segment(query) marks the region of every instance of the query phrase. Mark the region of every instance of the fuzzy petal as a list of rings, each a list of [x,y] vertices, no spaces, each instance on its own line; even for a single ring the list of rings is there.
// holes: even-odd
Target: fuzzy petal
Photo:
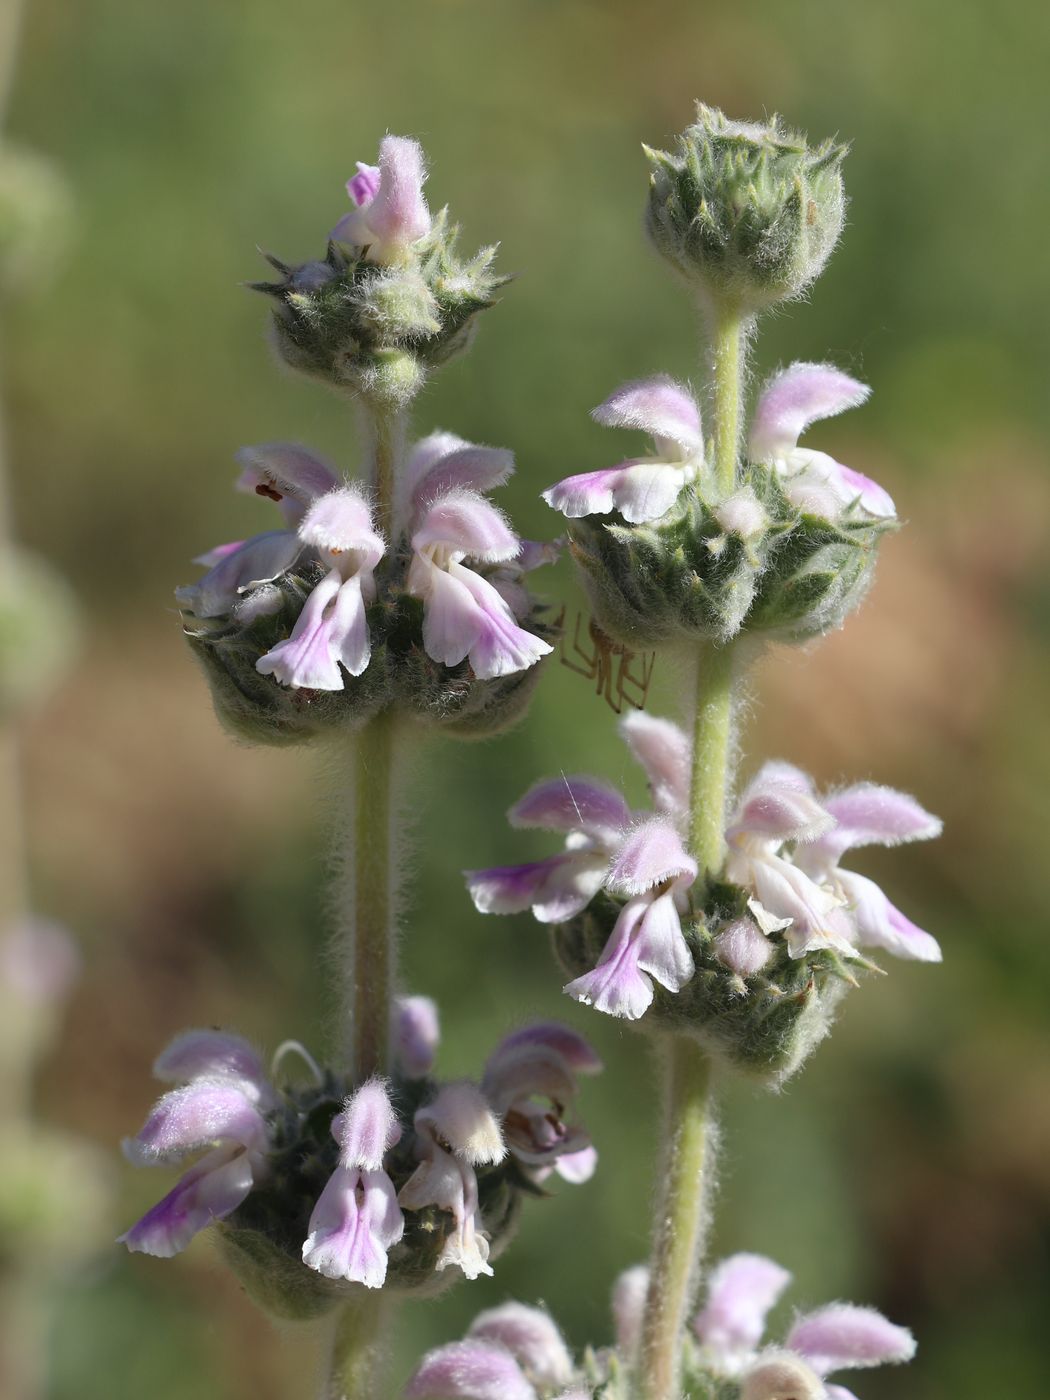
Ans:
[[[751,836],[774,841],[811,841],[828,831],[834,824],[834,819],[813,793],[811,780],[800,770],[780,761],[772,761],[763,766],[744,792],[733,823],[726,833],[730,841],[742,836]]]
[[[284,442],[269,442],[242,447],[235,455],[237,462],[249,472],[254,473],[269,490],[264,494],[275,492],[288,497],[304,508],[340,485],[340,478],[333,468],[299,444]]]
[[[646,896],[640,896],[624,906],[595,968],[566,985],[562,990],[577,1001],[608,1014],[630,1020],[640,1019],[652,1003],[654,993],[651,979],[639,969],[633,936],[651,902]]]
[[[802,1356],[822,1376],[843,1369],[870,1367],[892,1363],[902,1363],[911,1360],[916,1350],[916,1342],[910,1331],[890,1322],[874,1309],[847,1304],[832,1304],[800,1318],[791,1329],[785,1343],[788,1348]]]
[[[746,883],[750,883],[763,909],[778,919],[791,919],[786,935],[792,957],[799,957],[812,950],[829,948],[848,956],[855,956],[850,924],[838,900],[812,881],[805,873],[783,858],[771,855],[750,862]]]
[[[512,1301],[480,1313],[467,1332],[468,1339],[494,1343],[505,1348],[537,1383],[543,1386],[566,1385],[572,1380],[573,1362],[561,1333],[547,1312]]]
[[[558,482],[542,494],[545,501],[569,519],[619,511],[629,523],[643,523],[660,518],[671,509],[685,485],[694,475],[692,468],[677,464],[642,460],[623,463],[616,467],[575,475]]]
[[[708,1287],[706,1304],[692,1325],[700,1342],[721,1368],[732,1374],[755,1352],[761,1341],[768,1314],[790,1281],[791,1275],[772,1260],[756,1254],[740,1253],[725,1260],[713,1271]]]
[[[396,1145],[401,1136],[401,1126],[392,1105],[386,1084],[381,1079],[371,1079],[362,1084],[348,1100],[342,1112],[332,1122],[332,1132],[340,1146],[340,1159],[343,1165],[368,1171],[380,1171],[386,1151]]]
[[[440,1038],[439,1012],[436,1002],[428,996],[400,996],[396,1002],[396,1038],[398,1063],[403,1074],[410,1079],[420,1079],[426,1077],[433,1067]]]
[[[597,1053],[584,1036],[561,1022],[546,1021],[527,1025],[503,1038],[490,1058],[489,1063],[494,1063],[502,1055],[523,1046],[539,1045],[553,1051],[561,1057],[575,1074],[593,1074],[601,1072],[603,1064]]]
[[[561,923],[585,908],[604,883],[608,862],[606,856],[583,851],[566,853],[531,863],[466,872],[468,888],[476,908],[483,913],[510,914],[531,909],[535,918],[542,923]]]
[[[478,611],[481,621],[478,637],[468,653],[468,659],[476,677],[483,680],[516,673],[530,668],[554,650],[548,643],[518,625],[513,613],[496,588],[486,579],[457,563],[452,563],[448,575],[462,585],[471,596]]]
[[[508,810],[508,820],[513,828],[535,828],[558,832],[583,832],[603,844],[612,844],[620,839],[632,820],[630,810],[620,791],[598,780],[582,775],[561,776],[556,779],[544,780],[534,785]]]
[[[642,1264],[623,1271],[617,1278],[612,1293],[612,1310],[616,1332],[617,1346],[623,1358],[629,1361],[636,1353],[641,1340],[643,1320],[649,1282],[649,1269]]]
[[[674,816],[684,812],[688,803],[691,757],[691,744],[689,738],[679,726],[668,720],[651,716],[644,711],[631,711],[619,721],[619,732],[634,758],[641,764],[646,773],[654,806],[660,811]]]
[[[224,1147],[209,1153],[184,1175],[174,1189],[118,1239],[132,1252],[139,1252],[163,1258],[171,1257],[182,1251],[196,1234],[217,1219],[221,1219],[236,1209],[248,1195],[253,1184],[253,1171],[248,1155],[236,1148]]]
[[[648,433],[655,439],[666,439],[691,452],[703,446],[699,407],[689,390],[666,375],[658,375],[648,379],[625,383],[592,412],[592,417],[602,425],[640,430]]]
[[[840,463],[839,474],[844,488],[849,491],[863,509],[872,515],[882,518],[894,518],[897,513],[894,499],[878,483],[865,475]]]
[[[680,917],[671,891],[655,898],[643,915],[635,940],[635,954],[638,967],[668,990],[676,993],[693,977],[694,961],[682,931]]]
[[[372,571],[383,555],[386,543],[373,527],[370,505],[362,491],[355,485],[331,490],[313,502],[300,525],[298,533],[303,542],[333,556],[353,551],[355,566]]]
[[[406,463],[402,486],[414,512],[447,493],[465,489],[475,493],[483,493],[503,485],[514,472],[514,454],[508,450],[473,444],[452,434],[437,432],[417,443]]]
[[[866,402],[871,389],[829,364],[796,362],[769,379],[760,396],[751,431],[750,454],[753,461],[767,461],[782,458],[795,447],[800,436],[813,422],[835,415]]]
[[[870,783],[860,783],[823,799],[824,808],[833,816],[837,824],[818,844],[835,862],[847,849],[872,844],[891,846],[907,842],[932,839],[940,835],[943,828],[942,821],[926,811],[911,795],[886,787]]]
[[[895,907],[875,882],[854,872],[838,871],[837,881],[849,905],[849,912],[855,924],[857,944],[862,947],[879,947],[898,957],[927,962],[942,962],[942,953],[936,938],[913,923]]]
[[[344,582],[338,569],[333,569],[310,593],[287,641],[278,644],[256,662],[256,669],[262,674],[272,674],[278,682],[291,688],[336,691],[344,689],[345,685],[339,662],[354,676],[364,673],[370,659],[370,644],[360,578],[356,575]]]
[[[609,870],[607,881],[609,888],[628,897],[641,894],[672,878],[685,885],[696,879],[697,864],[686,851],[676,828],[664,817],[654,817],[637,825],[626,837]]]
[[[386,1174],[380,1171],[359,1171],[340,1165],[329,1179],[311,1215],[308,1236],[302,1251],[303,1263],[327,1278],[358,1282],[370,1288],[382,1288],[387,1273],[387,1250],[403,1236],[404,1221],[393,1186]]]
[[[537,1400],[536,1391],[526,1378],[512,1355],[501,1346],[479,1341],[462,1341],[439,1347],[426,1355],[404,1390],[405,1400]]]
[[[346,183],[347,192],[357,207],[365,207],[371,203],[380,188],[381,172],[379,166],[373,166],[358,161],[356,174]]]
[[[193,1152],[218,1143],[232,1143],[255,1152],[265,1150],[268,1138],[266,1124],[251,1094],[235,1080],[198,1080],[164,1094],[154,1107],[137,1137],[124,1141],[125,1156],[136,1165],[148,1165],[179,1160]]]
[[[713,941],[713,950],[720,961],[741,978],[755,975],[767,966],[773,955],[773,948],[768,939],[753,919],[745,917],[734,920],[722,929]]]
[[[410,138],[388,135],[381,141],[379,151],[379,185],[367,208],[367,224],[379,242],[394,249],[403,249],[425,236],[431,228],[431,218],[422,190],[426,176],[422,149],[418,142]]]
[[[474,491],[459,489],[446,492],[432,501],[423,512],[412,537],[413,548],[420,553],[437,546],[453,550],[462,555],[488,562],[498,562],[513,559],[520,550],[520,542],[502,513]]]
[[[505,1158],[506,1152],[500,1128],[484,1095],[476,1084],[465,1080],[442,1085],[434,1099],[416,1112],[415,1125],[428,1128],[459,1157],[472,1166],[495,1164]]]
[[[266,1071],[260,1055],[248,1041],[239,1035],[211,1029],[192,1029],[177,1034],[153,1064],[153,1075],[162,1082],[185,1083],[199,1077],[227,1077],[242,1081],[242,1087],[251,1087],[258,1098],[272,1099]]]
[[[250,539],[238,549],[226,555],[195,584],[180,587],[175,590],[176,599],[181,609],[203,619],[228,615],[244,592],[278,578],[292,566],[300,553],[303,546],[294,532],[285,530],[265,532]]]

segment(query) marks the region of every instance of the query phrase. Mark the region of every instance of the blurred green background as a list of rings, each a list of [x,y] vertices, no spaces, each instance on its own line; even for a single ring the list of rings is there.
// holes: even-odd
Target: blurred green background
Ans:
[[[233,452],[241,443],[297,437],[353,469],[356,440],[347,405],[278,371],[266,346],[267,306],[237,285],[261,274],[256,244],[298,261],[315,256],[346,202],[341,184],[387,130],[419,136],[432,160],[431,205],[449,202],[470,246],[500,240],[502,267],[521,274],[483,323],[471,357],[448,367],[421,398],[416,424],[514,448],[520,470],[502,498],[523,533],[549,538],[558,525],[536,494],[558,476],[610,463],[625,446],[586,415],[619,381],[661,369],[695,378],[699,343],[688,300],[647,248],[640,229],[646,174],[638,143],[666,144],[700,97],[742,118],[776,110],[812,135],[849,138],[850,220],[841,248],[809,299],[765,323],[756,366],[829,357],[876,387],[871,404],[811,438],[889,486],[909,526],[885,546],[875,591],[849,628],[807,652],[769,654],[756,683],[744,764],[778,752],[829,780],[863,775],[912,789],[947,822],[943,841],[863,863],[945,947],[943,968],[898,963],[850,997],[833,1039],[779,1098],[736,1084],[726,1092],[715,1251],[762,1250],[795,1271],[794,1305],[845,1297],[874,1303],[917,1331],[921,1351],[909,1371],[860,1377],[864,1400],[983,1400],[1046,1394],[1050,1234],[1045,836],[1050,818],[1050,747],[1045,728],[1050,589],[1041,567],[1050,534],[1046,436],[1048,184],[1043,159],[1050,10],[1036,0],[883,0],[883,4],[552,0],[179,0],[33,0],[9,129],[59,162],[73,189],[76,209],[7,318],[6,368],[19,533],[66,572],[82,599],[87,638],[67,684],[27,727],[28,802],[35,901],[82,939],[87,967],[40,1082],[39,1113],[113,1151],[151,1103],[150,1059],[178,1027],[217,1021],[273,1046],[288,1035],[322,1049],[331,1032],[321,888],[324,809],[310,755],[239,749],[221,733],[181,637],[171,587],[195,576],[189,558],[218,541],[270,526],[269,506],[232,493]],[[644,1052],[628,1031],[563,999],[542,931],[528,919],[482,920],[461,891],[459,870],[521,855],[499,815],[531,779],[565,767],[637,785],[600,699],[555,660],[524,725],[480,747],[429,746],[418,763],[417,889],[403,939],[406,982],[442,1002],[445,1072],[473,1072],[502,1030],[528,1016],[559,1014],[594,1037],[608,1063],[582,1104],[603,1158],[594,1182],[532,1207],[495,1275],[403,1312],[397,1351],[402,1376],[425,1345],[458,1336],[475,1311],[510,1296],[547,1302],[575,1342],[607,1340],[611,1280],[646,1248],[654,1115]],[[103,1249],[55,1290],[51,1400],[266,1400],[311,1394],[311,1338],[257,1317],[202,1239],[172,1264]],[[116,1233],[160,1193],[159,1172],[120,1176]],[[543,585],[573,603],[571,572],[564,563]],[[674,678],[663,671],[653,708],[674,707]]]

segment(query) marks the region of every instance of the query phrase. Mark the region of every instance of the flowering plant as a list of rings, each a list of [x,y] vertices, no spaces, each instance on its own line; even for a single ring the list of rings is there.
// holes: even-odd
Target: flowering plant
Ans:
[[[867,781],[824,792],[791,762],[771,761],[737,783],[739,696],[748,667],[767,639],[798,644],[843,623],[870,586],[879,539],[897,523],[894,502],[875,481],[798,440],[812,424],[866,401],[868,388],[831,365],[795,362],[764,385],[744,435],[745,359],[758,313],[808,288],[829,257],[843,223],[842,147],[811,147],[777,122],[741,125],[703,106],[674,153],[652,152],[648,232],[700,304],[712,371],[701,397],[665,373],[625,384],[593,412],[600,424],[648,435],[651,450],[607,468],[577,471],[546,489],[592,603],[595,645],[622,657],[615,700],[621,704],[628,652],[676,648],[695,680],[686,726],[639,711],[622,718],[619,733],[647,775],[651,806],[639,811],[602,779],[563,775],[537,783],[510,809],[511,826],[555,832],[563,848],[537,860],[467,873],[476,909],[546,923],[574,1001],[628,1023],[656,1045],[665,1104],[650,1262],[615,1286],[616,1344],[572,1354],[546,1312],[512,1302],[480,1314],[467,1337],[424,1356],[404,1394],[417,1400],[851,1400],[829,1376],[843,1368],[909,1360],[914,1340],[875,1311],[838,1304],[798,1318],[780,1346],[762,1347],[765,1319],[789,1277],[767,1258],[737,1254],[709,1274],[705,1306],[696,1311],[713,1149],[713,1088],[735,1070],[778,1084],[826,1037],[836,1008],[882,953],[933,963],[941,950],[871,879],[841,865],[854,848],[931,839],[941,824],[909,795]],[[522,715],[559,629],[525,580],[557,547],[523,540],[490,498],[512,474],[513,454],[437,430],[408,446],[408,410],[428,374],[464,350],[500,285],[491,248],[464,262],[446,212],[430,214],[419,144],[388,135],[375,165],[359,164],[323,258],[296,267],[271,258],[281,280],[256,285],[274,300],[273,342],[287,364],[353,396],[367,433],[363,471],[348,478],[295,443],[243,448],[238,486],[276,503],[282,526],[203,554],[204,576],[176,591],[187,638],[209,681],[219,715],[238,736],[265,743],[314,743],[348,771],[335,896],[344,1041],[323,1059],[288,1041],[267,1065],[249,1043],[227,1031],[186,1031],[161,1054],[154,1071],[169,1087],[125,1151],[140,1166],[195,1160],[172,1190],[121,1238],[132,1251],[171,1256],[207,1226],[253,1299],[281,1318],[330,1318],[327,1400],[384,1394],[384,1333],[392,1302],[491,1273],[529,1196],[544,1195],[551,1177],[586,1183],[598,1158],[575,1107],[580,1079],[602,1068],[586,1038],[556,1021],[510,1029],[473,1080],[434,1077],[439,1015],[429,998],[402,995],[397,973],[405,753],[424,731],[450,738],[494,733]]]

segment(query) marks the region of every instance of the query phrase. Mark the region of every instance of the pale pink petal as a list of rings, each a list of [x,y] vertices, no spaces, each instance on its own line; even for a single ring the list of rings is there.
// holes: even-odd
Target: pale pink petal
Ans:
[[[849,912],[855,924],[857,944],[862,947],[880,947],[898,957],[927,962],[942,962],[942,953],[936,938],[913,923],[894,906],[875,882],[854,872],[838,871],[837,880],[848,902]]]
[[[773,761],[764,765],[745,790],[727,836],[731,841],[738,836],[753,836],[780,842],[790,840],[812,840],[820,836],[834,825],[834,819],[813,794],[811,780],[800,770],[780,761]]]
[[[629,523],[643,523],[660,518],[668,512],[693,474],[693,469],[675,464],[641,460],[622,463],[616,467],[572,476],[557,483],[542,494],[545,501],[568,518],[578,518],[618,510]]]
[[[413,549],[420,553],[435,546],[443,547],[469,557],[488,562],[498,562],[513,559],[519,551],[520,543],[503,514],[477,493],[463,489],[449,491],[435,499],[427,506],[412,537]]]
[[[338,663],[342,659],[352,675],[362,674],[370,659],[370,647],[359,577],[355,577],[344,583],[338,569],[333,569],[310,593],[287,641],[278,644],[256,661],[256,669],[262,674],[272,674],[280,684],[295,688],[335,691],[344,689],[345,683]]]
[[[632,1020],[640,1019],[652,1003],[654,993],[651,979],[639,969],[633,936],[651,902],[646,896],[640,896],[624,906],[595,968],[566,985],[563,990],[577,1001],[610,1015]]]
[[[774,1261],[758,1254],[740,1253],[721,1262],[712,1273],[707,1291],[707,1302],[692,1324],[701,1344],[731,1372],[759,1347],[765,1327],[767,1315],[790,1281],[791,1275]]]
[[[341,1113],[332,1122],[332,1132],[340,1146],[340,1159],[345,1166],[374,1171],[381,1169],[384,1154],[400,1140],[401,1127],[392,1105],[386,1084],[381,1079],[371,1079],[362,1084],[347,1101]]]
[[[750,862],[750,882],[762,907],[778,919],[791,919],[786,935],[791,956],[800,957],[810,951],[829,948],[848,956],[855,956],[851,925],[838,900],[815,883],[801,870],[781,857],[770,855]]]
[[[477,493],[487,492],[504,484],[514,472],[514,453],[508,450],[472,444],[449,434],[434,434],[448,450],[434,456],[428,451],[420,451],[428,440],[418,445],[409,459],[405,474],[410,474],[414,463],[417,471],[425,461],[426,466],[416,479],[412,492],[412,503],[416,509],[450,492],[465,490]]]
[[[916,1344],[911,1332],[890,1322],[874,1309],[847,1304],[832,1304],[800,1318],[792,1328],[785,1342],[787,1347],[805,1358],[815,1371],[823,1376],[841,1369],[869,1367],[910,1361],[916,1352]]]
[[[299,526],[299,537],[307,544],[334,555],[354,551],[354,563],[359,568],[371,571],[383,556],[385,543],[373,526],[370,505],[359,487],[349,486],[328,492],[313,502]]]
[[[643,711],[631,711],[619,721],[619,731],[634,758],[641,764],[646,773],[654,806],[660,811],[676,815],[685,811],[688,803],[691,759],[691,742],[683,730],[671,721],[651,716]]]
[[[736,534],[746,540],[762,532],[768,523],[768,515],[758,499],[751,490],[743,490],[735,493],[719,504],[714,511],[715,518],[724,531]]]
[[[745,917],[733,921],[720,931],[713,941],[712,947],[718,959],[732,971],[741,977],[753,976],[767,966],[773,955],[773,947],[753,919]]]
[[[508,1302],[479,1314],[470,1327],[467,1335],[469,1339],[495,1343],[506,1348],[538,1385],[545,1386],[564,1385],[571,1381],[573,1372],[572,1358],[557,1326],[546,1311],[514,1302]]]
[[[682,931],[680,917],[671,891],[655,898],[644,913],[635,937],[635,955],[638,968],[649,974],[668,991],[677,992],[693,977],[694,961]]]
[[[501,1346],[475,1341],[463,1341],[449,1344],[428,1352],[404,1390],[405,1400],[537,1400],[537,1392],[526,1378],[512,1355]]]
[[[381,174],[379,166],[372,166],[362,162],[357,162],[357,173],[346,182],[347,193],[358,207],[365,207],[372,202],[379,190]]]
[[[490,679],[528,669],[553,651],[551,645],[519,625],[512,611],[492,583],[457,562],[449,565],[449,575],[469,592],[478,610],[480,621],[479,632],[468,654],[471,667],[477,679]]]
[[[196,1234],[217,1219],[224,1218],[237,1208],[249,1194],[253,1184],[252,1164],[246,1153],[234,1147],[220,1147],[202,1158],[181,1179],[174,1189],[119,1238],[129,1250],[163,1258],[171,1257],[182,1251]]]
[[[649,1269],[643,1265],[637,1265],[622,1272],[615,1282],[612,1294],[612,1310],[616,1332],[617,1346],[623,1358],[628,1361],[635,1355],[641,1340],[642,1327],[649,1283]]]
[[[443,1084],[434,1098],[415,1114],[415,1125],[431,1128],[439,1142],[446,1144],[452,1152],[473,1166],[492,1164],[504,1159],[506,1151],[499,1125],[485,1096],[477,1085],[466,1080]]]
[[[863,474],[839,463],[840,476],[845,486],[859,502],[862,508],[872,515],[883,518],[891,518],[896,516],[896,508],[893,498],[875,481]]]
[[[459,665],[478,642],[484,623],[484,619],[470,592],[459,579],[417,555],[409,579],[410,591],[424,599],[423,643],[426,654],[447,668]]]
[[[690,451],[700,448],[703,442],[699,407],[688,389],[666,375],[658,375],[648,379],[625,383],[592,412],[592,417],[602,425],[642,430],[656,439],[667,439]]]
[[[392,1183],[385,1173],[377,1170],[359,1171],[340,1165],[329,1179],[311,1215],[308,1236],[302,1251],[303,1263],[327,1278],[358,1282],[369,1288],[382,1288],[387,1273],[387,1250],[403,1236],[404,1221]]]
[[[199,1080],[166,1093],[155,1105],[138,1135],[124,1142],[125,1155],[138,1166],[178,1160],[190,1153],[221,1142],[231,1142],[255,1151],[265,1150],[268,1130],[252,1096],[237,1081]]]
[[[200,1076],[227,1076],[243,1081],[245,1086],[252,1086],[259,1097],[271,1096],[265,1067],[257,1050],[245,1039],[239,1035],[212,1029],[193,1029],[178,1033],[155,1061],[153,1067],[154,1076],[161,1081],[174,1083],[187,1082]]]
[[[639,824],[626,836],[609,870],[607,881],[609,887],[627,896],[639,895],[672,878],[689,884],[696,878],[697,864],[685,849],[680,836],[670,821],[662,817],[654,817]]]
[[[825,1391],[825,1400],[859,1400],[855,1393],[842,1386],[835,1384],[827,1384]]]
[[[320,497],[340,486],[340,477],[333,468],[299,444],[286,442],[269,442],[242,447],[234,456],[241,466],[261,480],[251,484],[254,491],[260,483],[268,488],[263,494],[277,493],[290,498],[302,507],[307,507]]]
[[[495,1060],[502,1054],[524,1046],[537,1045],[555,1051],[576,1074],[594,1074],[603,1070],[603,1064],[597,1053],[583,1035],[561,1022],[546,1021],[527,1025],[509,1034],[502,1039],[490,1058],[490,1062]]]
[[[396,1035],[398,1063],[403,1074],[410,1079],[425,1078],[433,1067],[440,1038],[439,1014],[436,1002],[427,996],[400,996],[396,1002]]]
[[[303,546],[293,531],[277,530],[255,536],[238,549],[228,554],[195,584],[176,588],[175,595],[180,607],[203,619],[228,615],[243,593],[263,583],[270,582],[285,573],[294,563]]]
[[[571,1184],[583,1184],[590,1180],[597,1168],[598,1152],[593,1146],[589,1145],[577,1151],[560,1154],[554,1162],[554,1170],[558,1175]]]
[[[581,831],[605,844],[617,841],[631,822],[631,812],[620,792],[599,780],[579,775],[563,775],[556,779],[544,780],[534,785],[508,812],[508,820],[513,827],[565,832]]]
[[[861,404],[869,397],[871,389],[831,365],[801,362],[796,362],[769,379],[760,396],[751,431],[750,452],[753,461],[766,461],[782,458],[795,447],[800,436],[812,423]]]
[[[482,1081],[482,1091],[498,1113],[504,1114],[515,1104],[535,1097],[548,1099],[563,1106],[576,1097],[577,1085],[573,1072],[561,1055],[547,1046],[525,1042],[509,1048],[500,1045],[486,1063]]]
[[[242,549],[246,541],[240,540],[219,545],[195,557],[192,562],[210,570],[231,555]]]
[[[593,857],[588,852],[567,852],[556,856],[525,864],[465,872],[469,891],[476,907],[482,913],[510,914],[532,909],[534,916],[542,923],[561,923],[584,909],[604,882],[607,860],[604,856]]]
[[[423,151],[418,142],[410,138],[387,135],[381,142],[379,152],[379,186],[367,207],[367,220],[369,228],[381,242],[398,248],[407,246],[425,236],[431,228],[431,217],[422,191],[425,175]]]
[[[837,827],[824,838],[823,845],[836,847],[839,855],[848,849],[869,844],[894,845],[906,842],[931,839],[940,835],[943,828],[941,820],[929,813],[911,795],[872,783],[861,783],[825,797],[822,805],[836,819]]]

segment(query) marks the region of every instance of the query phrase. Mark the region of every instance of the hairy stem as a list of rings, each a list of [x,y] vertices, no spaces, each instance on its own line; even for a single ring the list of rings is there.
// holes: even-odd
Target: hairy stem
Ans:
[[[372,465],[372,483],[377,527],[389,544],[393,543],[396,503],[396,480],[398,464],[403,454],[405,426],[403,411],[391,408],[379,402],[369,401],[367,405],[367,420],[369,428]]]
[[[649,1287],[643,1324],[640,1388],[644,1400],[679,1400],[682,1340],[694,1301],[707,1220],[705,1198],[714,1143],[710,1064],[704,1050],[689,1037],[676,1037],[663,1044],[664,1115],[662,1157],[658,1170],[659,1193],[653,1232]],[[725,852],[724,830],[733,742],[733,646],[710,643],[698,649],[690,808],[690,847],[699,867],[699,893],[722,866]],[[727,311],[714,317],[711,328],[712,404],[714,411],[713,467],[720,492],[728,494],[736,487],[747,326],[738,315]]]
[[[384,1394],[382,1374],[385,1350],[385,1336],[389,1310],[382,1293],[369,1291],[337,1311],[332,1331],[327,1372],[318,1400],[376,1400]]]

